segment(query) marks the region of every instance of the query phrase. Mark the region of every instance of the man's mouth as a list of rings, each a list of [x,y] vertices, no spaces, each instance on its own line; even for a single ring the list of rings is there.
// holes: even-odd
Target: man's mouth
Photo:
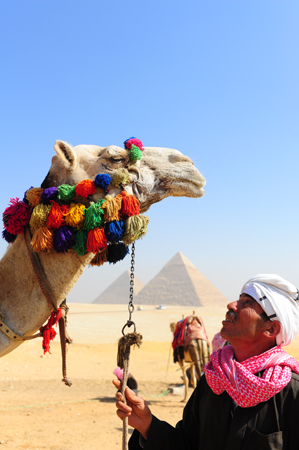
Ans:
[[[232,323],[236,321],[237,317],[235,313],[233,311],[229,311],[226,313],[225,320],[227,322],[232,322]]]

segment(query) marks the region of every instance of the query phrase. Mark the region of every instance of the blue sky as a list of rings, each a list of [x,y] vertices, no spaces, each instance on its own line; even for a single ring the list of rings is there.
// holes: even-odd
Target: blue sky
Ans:
[[[205,196],[201,199],[169,198],[151,208],[147,214],[150,219],[149,232],[144,239],[136,244],[136,276],[146,284],[176,252],[180,251],[230,300],[235,299],[243,283],[257,273],[278,273],[299,287],[298,258],[298,189],[299,58],[298,1],[254,0],[140,1],[16,0],[12,2],[0,0],[0,32],[1,170],[0,206],[3,212],[11,197],[22,197],[28,186],[39,186],[49,169],[56,138],[73,144],[122,145],[124,140],[133,135],[141,139],[145,146],[174,147],[189,156],[207,180]],[[70,295],[69,301],[91,302],[115,279],[131,266],[128,258],[114,266],[87,269]],[[1,255],[7,248],[3,240],[0,245]]]

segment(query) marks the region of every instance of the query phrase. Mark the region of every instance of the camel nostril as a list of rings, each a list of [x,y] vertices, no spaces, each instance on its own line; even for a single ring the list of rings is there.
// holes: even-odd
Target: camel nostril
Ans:
[[[188,157],[184,155],[180,154],[176,154],[174,155],[170,155],[169,157],[169,161],[172,163],[185,163],[192,164],[193,166],[193,161]]]

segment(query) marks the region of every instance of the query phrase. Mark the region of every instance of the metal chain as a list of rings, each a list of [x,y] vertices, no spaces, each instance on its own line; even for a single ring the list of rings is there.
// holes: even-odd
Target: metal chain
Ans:
[[[134,332],[136,332],[136,327],[135,323],[131,320],[133,311],[134,311],[134,306],[133,302],[134,298],[134,275],[135,255],[135,242],[132,243],[131,260],[131,266],[130,271],[131,269],[130,278],[130,292],[129,299],[130,299],[128,304],[129,318],[127,322],[124,326],[122,330],[122,334],[124,335],[124,331],[126,327],[130,327],[134,324]]]

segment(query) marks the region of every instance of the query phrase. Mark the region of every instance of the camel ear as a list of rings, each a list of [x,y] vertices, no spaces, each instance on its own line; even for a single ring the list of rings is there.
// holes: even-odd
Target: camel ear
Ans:
[[[67,143],[62,141],[56,140],[54,147],[55,150],[58,156],[63,163],[67,169],[71,169],[75,168],[77,161],[77,156],[72,146]]]

